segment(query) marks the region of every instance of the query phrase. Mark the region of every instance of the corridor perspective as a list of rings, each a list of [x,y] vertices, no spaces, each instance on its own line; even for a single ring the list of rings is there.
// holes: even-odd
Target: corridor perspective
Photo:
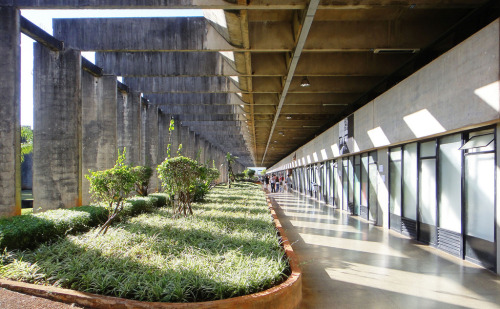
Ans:
[[[303,299],[300,308],[470,308],[500,308],[500,278],[493,273],[481,267],[410,239],[396,232],[378,227],[359,217],[297,193],[272,193],[268,195],[274,202],[275,209],[299,261],[303,277]]]

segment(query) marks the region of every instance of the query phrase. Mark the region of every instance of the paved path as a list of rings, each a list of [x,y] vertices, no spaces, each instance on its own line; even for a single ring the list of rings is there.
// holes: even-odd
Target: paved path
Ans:
[[[500,277],[473,264],[411,240],[397,233],[371,225],[359,217],[353,217],[344,212],[295,193],[274,193],[268,195],[280,204],[276,212],[299,259],[303,273],[303,297],[302,308],[312,309],[319,308],[492,308],[500,308]]]
[[[67,304],[59,302],[53,301],[43,298],[38,297],[15,292],[6,289],[0,288],[0,308],[3,309],[69,309],[84,308],[79,306]]]

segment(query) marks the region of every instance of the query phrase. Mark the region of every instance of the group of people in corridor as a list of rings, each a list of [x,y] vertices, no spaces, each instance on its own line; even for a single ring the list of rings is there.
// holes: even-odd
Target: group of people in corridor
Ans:
[[[265,174],[264,181],[264,185],[267,189],[270,183],[271,193],[282,192],[283,192],[288,189],[291,185],[291,180],[289,176],[287,176],[285,180],[284,175],[278,176],[275,174],[270,175],[272,176],[266,175]]]

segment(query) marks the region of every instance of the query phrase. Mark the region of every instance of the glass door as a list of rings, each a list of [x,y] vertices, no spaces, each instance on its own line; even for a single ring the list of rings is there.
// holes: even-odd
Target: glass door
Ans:
[[[418,166],[417,143],[412,143],[404,146],[403,149],[403,157],[402,162],[403,166],[402,199],[402,206],[401,229],[402,234],[417,240],[417,201],[418,181],[417,183],[418,175]]]
[[[420,154],[418,202],[418,240],[427,244],[436,245],[437,241],[437,232],[436,228],[437,224],[437,202],[436,161],[436,140],[425,142],[420,144]]]
[[[495,157],[494,134],[492,130],[470,133],[468,142],[462,148],[465,152],[465,252],[466,259],[482,265],[486,268],[495,271],[496,267],[495,215]]]

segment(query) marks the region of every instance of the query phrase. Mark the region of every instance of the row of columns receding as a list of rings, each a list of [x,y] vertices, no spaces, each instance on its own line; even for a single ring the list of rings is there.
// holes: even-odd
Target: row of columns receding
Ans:
[[[166,158],[167,143],[171,143],[171,155],[176,155],[178,147],[182,143],[182,155],[196,159],[203,163],[215,164],[222,174],[218,181],[227,182],[227,165],[224,152],[175,120],[175,130],[169,133],[170,119],[176,116],[162,113],[158,106],[150,104],[141,97],[141,93],[132,91],[125,92],[117,87],[117,79],[115,75],[94,76],[82,69],[81,51],[72,49],[53,51],[40,44],[34,43],[34,120],[33,181],[34,212],[90,204],[89,183],[83,176],[90,170],[104,170],[114,166],[118,152],[126,148],[126,163],[134,165],[148,165],[154,168]],[[21,210],[20,143],[20,13],[17,8],[0,6],[0,67],[0,217],[19,215]],[[150,186],[152,191],[160,190],[160,185],[154,173]],[[237,162],[232,171],[239,172],[245,168]]]

